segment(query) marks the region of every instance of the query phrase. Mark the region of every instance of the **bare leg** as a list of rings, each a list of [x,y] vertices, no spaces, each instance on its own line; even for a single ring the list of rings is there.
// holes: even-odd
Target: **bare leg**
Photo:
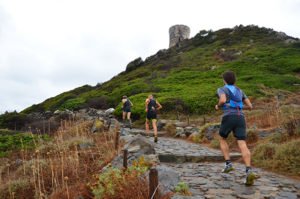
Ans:
[[[124,122],[126,118],[126,112],[124,110],[123,113],[122,118]]]
[[[132,126],[132,125],[130,117],[131,116],[131,112],[128,112],[127,115],[127,117],[129,124],[131,130]]]
[[[154,119],[153,118],[152,123],[154,134],[154,136],[157,137],[157,130],[156,119]]]
[[[149,134],[149,123],[148,119],[146,119],[145,126],[146,132],[148,136]]]
[[[229,149],[229,147],[226,140],[225,139],[221,137],[220,140],[220,147],[222,152],[225,159],[226,160],[230,160]]]
[[[128,112],[127,114],[127,118],[130,122],[131,112]]]
[[[245,141],[243,140],[238,140],[237,143],[238,141],[238,145],[241,151],[244,162],[246,166],[246,167],[250,167],[251,165],[251,154],[249,150]]]

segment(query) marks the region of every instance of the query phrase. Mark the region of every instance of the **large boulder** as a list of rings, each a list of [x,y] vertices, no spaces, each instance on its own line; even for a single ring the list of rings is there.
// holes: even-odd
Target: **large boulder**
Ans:
[[[138,135],[128,143],[126,144],[124,148],[127,149],[129,153],[134,153],[136,157],[139,157],[141,155],[155,154],[154,146],[153,142],[151,142],[147,139],[144,137],[140,135]]]
[[[199,133],[199,128],[192,126],[188,126],[184,128],[184,133],[186,137],[188,137],[192,134],[195,133]]]
[[[181,127],[183,128],[187,126],[188,126],[187,122],[183,122],[176,120],[170,120],[162,119],[158,121],[157,126],[158,130],[162,130],[167,126],[173,125],[177,127]]]
[[[115,110],[114,108],[110,108],[106,110],[105,111],[105,115],[108,116],[112,114]]]
[[[174,191],[175,187],[180,181],[180,176],[179,172],[169,167],[162,165],[158,165],[156,168],[158,172],[158,179],[160,186],[160,190],[162,194],[165,194]]]
[[[204,135],[208,140],[212,140],[214,136],[214,134],[219,132],[220,127],[220,123],[210,123],[206,124],[205,126],[203,126],[201,130]]]
[[[184,128],[184,127],[188,126],[188,123],[186,122],[176,121],[175,124],[176,127],[180,127]]]
[[[109,132],[115,132],[120,126],[120,125],[117,119],[113,118],[110,118],[109,123]]]
[[[159,155],[155,154],[154,143],[149,141],[144,136],[138,135],[134,136],[126,135],[128,136],[123,136],[122,138],[127,144],[123,148],[128,150],[128,165],[132,165],[133,160],[138,160],[139,158],[143,156],[146,161],[150,162],[154,165],[158,164],[159,162],[158,156]],[[123,162],[123,155],[121,154],[115,158],[112,162],[112,166],[120,168],[122,168]]]

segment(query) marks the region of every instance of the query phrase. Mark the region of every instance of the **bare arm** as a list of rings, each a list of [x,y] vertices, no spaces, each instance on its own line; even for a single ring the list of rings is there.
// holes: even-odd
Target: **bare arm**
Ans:
[[[158,105],[157,110],[161,109],[163,107],[161,105],[157,100],[156,103]]]
[[[148,111],[148,107],[149,99],[146,99],[145,104],[145,111],[147,112]]]
[[[243,102],[244,102],[247,106],[251,111],[253,108],[253,106],[249,99],[250,98],[246,98],[246,100],[245,98]]]
[[[225,94],[221,94],[219,98],[218,104],[215,106],[215,109],[218,110],[219,108],[219,107],[223,106],[226,102],[226,95]]]

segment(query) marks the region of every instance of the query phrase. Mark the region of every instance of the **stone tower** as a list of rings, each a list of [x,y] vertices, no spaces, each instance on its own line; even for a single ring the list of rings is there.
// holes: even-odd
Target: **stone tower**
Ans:
[[[169,32],[170,40],[169,47],[173,47],[174,46],[179,42],[185,39],[188,39],[190,35],[190,28],[188,26],[184,25],[175,25],[169,28]]]

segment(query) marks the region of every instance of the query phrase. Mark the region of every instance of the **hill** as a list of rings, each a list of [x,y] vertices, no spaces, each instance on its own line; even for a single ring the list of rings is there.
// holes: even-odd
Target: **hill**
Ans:
[[[120,100],[123,95],[129,96],[134,105],[133,112],[133,117],[137,119],[144,115],[144,100],[149,93],[154,93],[156,97],[164,107],[164,112],[169,112],[177,109],[190,114],[204,114],[210,112],[216,101],[215,92],[223,83],[220,75],[227,70],[232,70],[236,72],[238,77],[238,84],[251,98],[262,98],[277,95],[281,93],[300,92],[300,44],[299,39],[288,36],[281,32],[277,32],[271,29],[254,26],[244,26],[240,25],[231,29],[227,28],[216,31],[201,30],[195,37],[183,41],[176,46],[165,50],[160,50],[154,55],[143,60],[139,58],[131,62],[127,66],[126,71],[122,72],[108,81],[94,86],[86,85],[50,98],[39,104],[29,107],[21,112],[25,114],[34,112],[53,111],[60,109],[76,110],[87,107],[103,108],[112,107],[118,107],[115,114],[120,115]]]

